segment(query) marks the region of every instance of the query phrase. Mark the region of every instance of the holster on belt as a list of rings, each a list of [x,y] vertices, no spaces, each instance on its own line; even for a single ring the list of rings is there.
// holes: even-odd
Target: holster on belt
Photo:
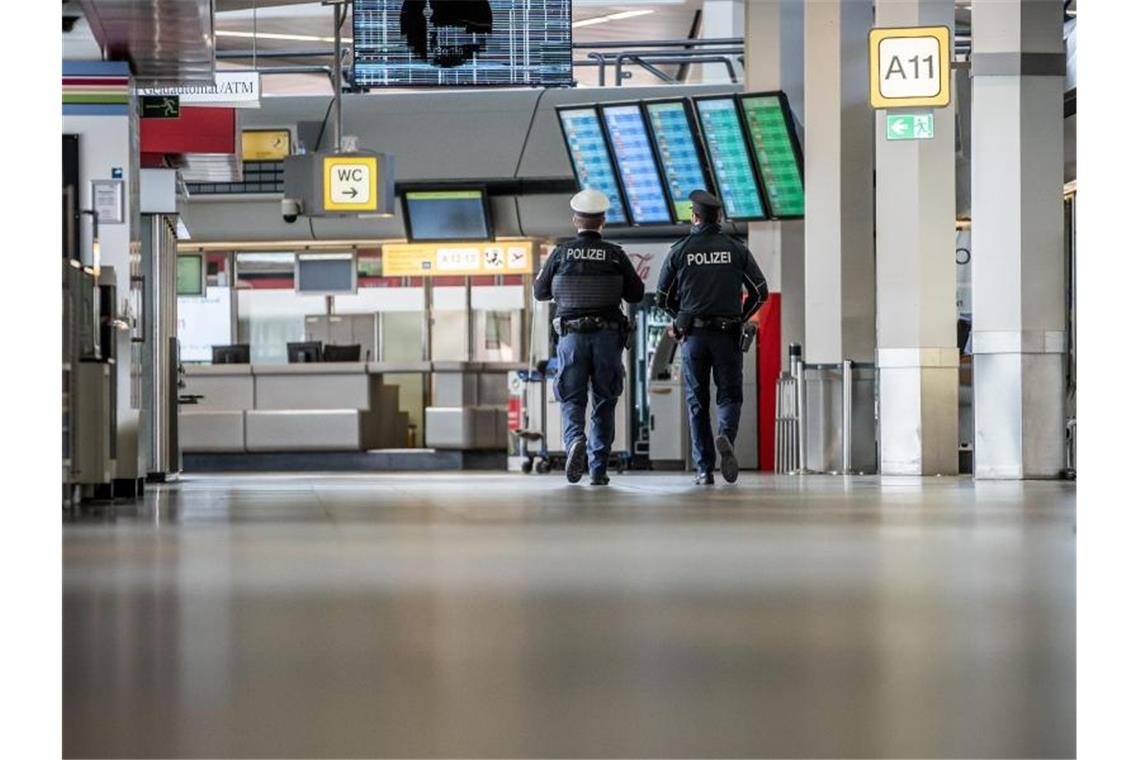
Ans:
[[[691,314],[681,313],[674,319],[673,326],[674,334],[678,339],[685,336],[691,330],[694,318]]]
[[[757,331],[757,327],[755,323],[750,322],[746,322],[741,329],[740,342],[740,348],[742,353],[747,353],[756,337]]]

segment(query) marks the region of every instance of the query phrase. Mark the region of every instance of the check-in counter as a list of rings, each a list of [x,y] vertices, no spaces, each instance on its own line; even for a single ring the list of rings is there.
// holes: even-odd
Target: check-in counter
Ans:
[[[251,365],[224,364],[220,365],[184,365],[185,394],[201,396],[194,407],[194,412],[219,411],[242,411],[255,408],[254,378]]]
[[[521,363],[497,362],[433,361],[432,366],[432,404],[425,412],[425,440],[428,447],[440,449],[483,450],[504,449],[507,445],[507,421],[508,373],[525,367]]]
[[[315,363],[284,365],[192,365],[185,367],[186,392],[203,397],[195,405],[183,407],[180,414],[180,437],[183,450],[190,453],[293,451],[356,451],[385,448],[402,448],[407,444],[408,414],[399,410],[398,387],[385,384],[381,375],[371,373],[365,363]]]

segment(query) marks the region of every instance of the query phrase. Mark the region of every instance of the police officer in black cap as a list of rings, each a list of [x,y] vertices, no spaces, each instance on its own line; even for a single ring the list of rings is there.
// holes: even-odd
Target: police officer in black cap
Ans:
[[[557,336],[558,373],[555,386],[556,396],[561,403],[564,444],[567,452],[566,475],[571,484],[580,481],[587,464],[585,417],[588,394],[594,396],[588,450],[588,462],[592,485],[608,485],[606,470],[614,435],[615,408],[624,384],[622,353],[632,330],[621,308],[622,300],[635,304],[644,298],[644,285],[622,248],[602,239],[601,234],[609,201],[605,193],[587,189],[574,196],[570,203],[578,236],[555,247],[534,283],[534,297],[540,301],[555,300],[557,308],[553,326]]]
[[[738,428],[743,396],[743,356],[756,332],[749,320],[769,296],[766,281],[747,247],[720,230],[720,200],[706,191],[694,191],[690,196],[693,205],[691,233],[672,246],[661,272],[657,288],[657,304],[674,317],[674,331],[683,343],[683,368],[697,485],[712,485],[717,451],[721,457],[721,474],[729,484],[737,479],[739,468],[733,447]],[[717,387],[718,432],[714,440],[709,417],[710,371]]]

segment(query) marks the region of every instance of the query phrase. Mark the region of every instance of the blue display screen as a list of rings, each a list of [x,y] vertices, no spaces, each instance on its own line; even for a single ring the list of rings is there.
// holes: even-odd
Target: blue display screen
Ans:
[[[696,100],[698,115],[712,167],[726,216],[731,219],[764,219],[766,215],[741,122],[733,97]]]
[[[606,215],[606,222],[613,224],[628,224],[622,203],[616,177],[597,112],[591,107],[562,110],[558,112],[575,174],[581,189],[594,189],[606,194],[610,201],[610,207]]]
[[[689,121],[686,107],[683,102],[649,102],[647,106],[651,131],[660,157],[677,222],[686,222],[690,219],[692,204],[688,196],[695,190],[708,190],[701,152]]]
[[[616,161],[620,180],[629,203],[631,216],[635,224],[669,224],[672,220],[667,201],[640,108],[636,105],[615,105],[601,107]]]

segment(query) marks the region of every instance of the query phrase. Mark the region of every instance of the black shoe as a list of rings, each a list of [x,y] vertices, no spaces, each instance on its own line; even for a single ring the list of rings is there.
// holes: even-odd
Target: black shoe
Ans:
[[[714,478],[711,471],[704,472],[702,471],[698,471],[695,478],[694,483],[697,485],[714,485]]]
[[[721,457],[721,468],[722,475],[727,483],[733,483],[737,480],[739,472],[739,466],[735,455],[733,446],[727,436],[723,435],[718,435],[715,441],[716,447]]]
[[[590,484],[597,486],[607,486],[610,482],[608,475],[604,472],[596,472],[591,474]]]
[[[565,470],[567,479],[571,483],[576,483],[580,480],[586,469],[586,442],[584,438],[579,438],[572,442],[568,450]]]

